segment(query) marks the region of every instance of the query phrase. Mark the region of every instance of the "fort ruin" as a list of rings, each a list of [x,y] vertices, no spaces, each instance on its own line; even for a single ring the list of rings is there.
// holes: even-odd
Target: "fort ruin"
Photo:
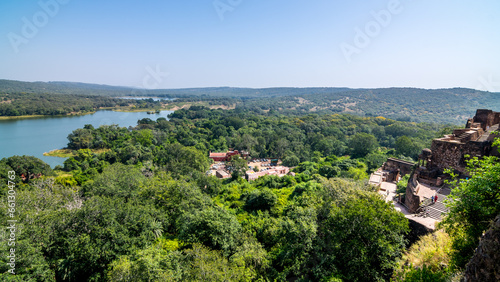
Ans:
[[[478,109],[475,116],[467,121],[465,128],[461,129],[455,129],[452,134],[433,140],[431,149],[424,149],[420,155],[417,165],[410,177],[406,191],[405,198],[405,204],[410,212],[416,212],[421,205],[429,202],[432,196],[437,195],[441,199],[445,198],[449,192],[449,188],[445,187],[444,181],[448,176],[444,174],[445,169],[451,169],[458,173],[461,177],[467,177],[466,163],[467,157],[500,156],[498,148],[492,148],[493,139],[498,136],[495,132],[498,131],[500,122],[500,112],[495,112],[491,110],[482,109]]]

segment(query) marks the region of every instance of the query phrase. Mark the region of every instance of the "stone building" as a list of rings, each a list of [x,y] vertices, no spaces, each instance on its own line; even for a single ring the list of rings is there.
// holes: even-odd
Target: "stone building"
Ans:
[[[388,158],[387,160],[382,167],[383,171],[388,171],[387,179],[384,181],[399,181],[399,179],[405,175],[410,174],[414,165],[414,163],[402,160],[392,158]]]
[[[217,170],[216,173],[216,177],[222,179],[230,178],[232,176],[229,173],[224,170]]]
[[[370,176],[369,183],[376,186],[381,187],[382,182],[399,182],[400,178],[406,175],[411,173],[415,164],[410,162],[398,159],[392,158],[388,158],[386,162],[377,171],[373,172]]]
[[[276,175],[280,177],[282,177],[290,173],[290,168],[283,166],[278,166],[271,169],[264,170],[259,172],[255,172],[251,170],[247,171],[246,174],[246,179],[249,181],[257,180],[256,179],[265,175]]]
[[[433,192],[437,196],[444,183],[444,179],[448,176],[444,174],[444,169],[452,169],[463,177],[467,177],[466,164],[467,157],[480,157],[492,155],[499,155],[498,148],[492,148],[493,139],[497,136],[494,132],[499,130],[500,116],[500,112],[495,112],[491,110],[478,109],[474,118],[468,120],[464,129],[455,129],[452,134],[433,140],[431,149],[424,149],[420,155],[417,167],[412,174],[406,190],[405,200],[405,204],[411,212],[415,212],[421,204],[427,200]]]
[[[249,156],[249,153],[245,151],[241,151],[241,152],[237,150],[229,150],[231,151],[223,152],[210,152],[209,154],[209,158],[213,159],[215,162],[219,162],[230,161],[232,157],[237,155],[243,158],[245,158]]]

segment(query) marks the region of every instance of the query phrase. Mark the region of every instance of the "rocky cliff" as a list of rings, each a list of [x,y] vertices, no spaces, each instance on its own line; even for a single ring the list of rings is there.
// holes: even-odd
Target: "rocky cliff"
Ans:
[[[500,214],[494,221],[491,228],[483,235],[479,244],[473,256],[467,265],[466,268],[463,281],[469,282],[470,281],[500,281]]]

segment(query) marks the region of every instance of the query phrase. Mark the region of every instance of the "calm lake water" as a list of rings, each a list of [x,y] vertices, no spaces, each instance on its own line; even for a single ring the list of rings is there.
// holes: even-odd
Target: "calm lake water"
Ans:
[[[145,112],[137,112],[131,113],[125,112],[103,111],[99,111],[91,115],[77,116],[53,117],[29,119],[11,120],[0,120],[0,159],[16,155],[30,155],[41,159],[53,167],[57,165],[62,165],[65,159],[56,157],[49,157],[43,156],[43,152],[48,152],[55,149],[60,149],[66,147],[68,142],[67,136],[74,130],[78,128],[82,128],[86,124],[91,124],[95,127],[102,125],[106,125],[117,124],[122,127],[136,126],[139,119],[148,118],[155,120],[160,117],[166,117],[173,111],[163,111],[158,114],[148,114]]]

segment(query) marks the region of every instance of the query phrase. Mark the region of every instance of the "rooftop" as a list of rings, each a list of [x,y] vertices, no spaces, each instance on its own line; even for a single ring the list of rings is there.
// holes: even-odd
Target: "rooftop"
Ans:
[[[210,157],[226,157],[227,154],[225,153],[210,153]]]

